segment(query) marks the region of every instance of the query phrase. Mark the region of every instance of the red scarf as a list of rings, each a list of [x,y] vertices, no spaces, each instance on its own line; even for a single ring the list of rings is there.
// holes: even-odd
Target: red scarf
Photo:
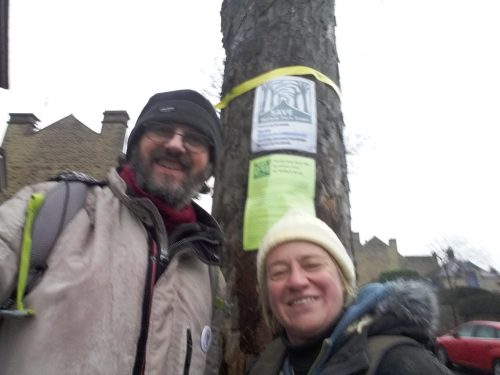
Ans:
[[[180,224],[185,223],[196,223],[196,215],[192,204],[188,204],[179,210],[177,210],[167,205],[159,198],[146,192],[137,185],[135,172],[129,164],[121,166],[123,167],[119,172],[120,177],[125,181],[128,186],[134,193],[138,197],[144,197],[150,199],[158,209],[163,219],[167,233],[172,233],[175,228]]]

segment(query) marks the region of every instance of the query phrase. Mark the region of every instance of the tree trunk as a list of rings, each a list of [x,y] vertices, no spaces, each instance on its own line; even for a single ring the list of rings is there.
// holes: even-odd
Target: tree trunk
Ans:
[[[239,84],[258,75],[277,68],[296,65],[304,65],[319,71],[339,85],[338,57],[336,49],[335,30],[334,0],[317,1],[289,0],[224,0],[221,11],[223,40],[226,56],[222,96]],[[214,193],[213,212],[225,233],[225,250],[224,269],[233,302],[232,316],[226,335],[225,351],[226,371],[230,374],[242,374],[252,357],[260,352],[271,337],[260,316],[255,269],[256,252],[243,252],[242,239],[243,217],[245,203],[249,162],[252,157],[250,146],[251,123],[254,94],[254,90],[235,98],[221,114],[224,140],[222,164],[218,167]],[[340,99],[332,88],[317,81],[316,88],[318,127],[318,142],[316,158],[316,190],[315,203],[317,216],[331,226],[350,252],[351,245],[349,190],[343,134],[344,125],[340,105]]]

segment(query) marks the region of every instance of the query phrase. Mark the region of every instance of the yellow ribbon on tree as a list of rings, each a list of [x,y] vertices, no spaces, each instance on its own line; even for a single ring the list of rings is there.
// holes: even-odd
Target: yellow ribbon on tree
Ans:
[[[257,76],[244,82],[230,90],[215,107],[217,109],[224,109],[233,99],[259,86],[270,79],[282,76],[307,75],[312,75],[319,81],[324,83],[333,88],[339,97],[341,96],[341,91],[339,86],[328,77],[322,73],[309,67],[303,66],[291,66],[287,67],[283,67],[272,70]]]

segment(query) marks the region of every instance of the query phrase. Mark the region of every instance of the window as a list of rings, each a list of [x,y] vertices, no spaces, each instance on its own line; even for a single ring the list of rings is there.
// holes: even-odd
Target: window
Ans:
[[[475,332],[474,337],[483,338],[495,338],[496,336],[496,331],[494,327],[487,326],[483,325],[477,325],[476,328]]]
[[[458,328],[456,332],[461,337],[472,337],[472,333],[474,326],[469,324],[465,325],[464,325]]]

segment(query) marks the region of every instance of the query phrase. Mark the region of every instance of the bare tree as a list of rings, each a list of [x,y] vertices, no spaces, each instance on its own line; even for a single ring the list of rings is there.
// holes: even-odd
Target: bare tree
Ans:
[[[338,58],[336,49],[335,30],[334,0],[318,1],[289,0],[285,1],[267,0],[224,0],[221,11],[223,42],[226,53],[226,60],[222,90],[223,96],[244,81],[274,69],[288,66],[299,65],[310,67],[322,73],[339,84]],[[242,374],[252,356],[257,354],[271,338],[260,317],[256,288],[255,263],[256,253],[242,251],[243,208],[245,204],[248,168],[251,157],[250,146],[251,122],[254,92],[250,91],[233,100],[221,113],[224,140],[223,153],[225,158],[218,168],[214,191],[213,212],[225,232],[225,246],[226,256],[224,269],[230,290],[233,304],[232,316],[226,336],[226,369],[229,374]],[[349,251],[351,247],[350,209],[345,147],[343,138],[344,126],[340,105],[340,98],[332,88],[317,82],[316,87],[318,126],[318,139],[316,159],[316,185],[315,204],[317,216],[331,226]]]
[[[470,266],[470,262],[478,262],[484,264],[484,253],[464,238],[459,236],[448,236],[440,239],[436,239],[433,243],[429,245],[433,252],[433,256],[437,257],[440,268],[440,273],[444,273],[446,280],[445,288],[450,292],[449,304],[451,308],[455,327],[458,323],[457,308],[456,304],[457,300],[457,289],[463,282]]]
[[[451,247],[447,248],[439,248],[432,252],[433,256],[437,258],[440,269],[438,273],[439,278],[442,269],[444,273],[447,281],[447,288],[449,292],[449,296],[448,300],[452,311],[454,326],[458,325],[457,309],[455,296],[456,292],[456,280],[454,276],[456,264],[455,262],[450,260],[450,254],[453,254],[453,251]]]
[[[486,250],[476,245],[469,240],[462,236],[456,235],[451,236],[445,236],[434,240],[428,247],[439,254],[446,255],[446,250],[450,248],[453,249],[455,259],[459,261],[469,261],[485,269],[489,269],[488,254]]]

